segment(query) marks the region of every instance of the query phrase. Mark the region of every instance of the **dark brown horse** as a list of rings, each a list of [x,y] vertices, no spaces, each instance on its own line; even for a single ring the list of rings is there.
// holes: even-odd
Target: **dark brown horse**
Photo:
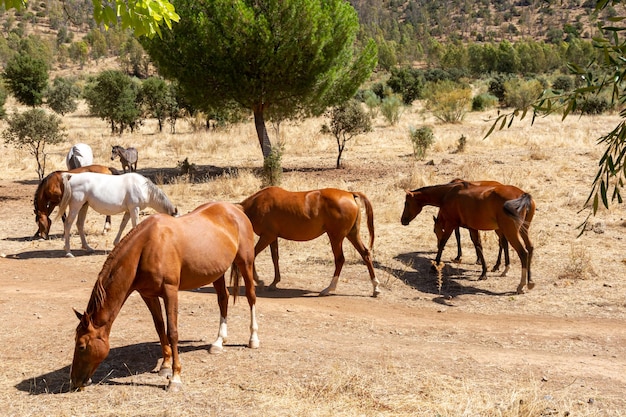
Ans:
[[[530,268],[532,257],[533,247],[528,235],[528,229],[535,212],[535,203],[531,196],[526,193],[519,194],[520,190],[515,187],[506,185],[496,186],[472,186],[464,182],[460,182],[424,187],[411,191],[407,191],[404,210],[401,219],[401,224],[406,225],[419,214],[424,206],[429,205],[440,207],[439,217],[442,223],[442,234],[438,239],[438,250],[436,262],[439,263],[445,244],[456,227],[464,227],[475,230],[476,235],[478,230],[499,230],[515,250],[520,258],[522,269],[521,281],[517,289],[517,293],[522,293],[526,284],[530,290],[534,287],[531,276]]]
[[[50,215],[60,202],[64,191],[64,187],[61,175],[64,172],[78,173],[85,172],[94,172],[108,174],[113,174],[118,172],[102,165],[90,165],[73,169],[69,171],[56,171],[51,173],[42,180],[35,191],[34,200],[34,211],[36,218],[35,220],[38,226],[38,230],[34,236],[45,239],[49,239],[49,233],[52,222],[50,218]],[[110,216],[106,216],[104,230],[105,232],[111,229],[111,220]]]
[[[231,266],[231,277],[235,298],[239,291],[239,275],[243,276],[251,315],[249,348],[257,348],[259,344],[255,307],[256,299],[253,273],[254,253],[254,233],[249,220],[237,205],[226,203],[209,203],[196,208],[193,212],[177,218],[163,214],[153,214],[127,234],[108,256],[94,286],[86,311],[82,314],[76,312],[80,322],[76,330],[75,347],[71,370],[71,383],[74,388],[81,389],[88,384],[96,369],[109,353],[109,336],[113,322],[132,291],[138,291],[151,312],[162,348],[163,360],[159,374],[165,376],[171,376],[168,389],[177,391],[181,386],[181,366],[178,350],[178,291],[196,288],[213,283],[216,291],[220,310],[220,322],[217,340],[211,345],[210,353],[221,352],[223,342],[227,335],[227,313],[229,293],[224,280],[225,271]],[[159,297],[164,300],[167,328],[166,332]]]
[[[348,239],[360,254],[368,269],[375,297],[380,293],[378,280],[375,275],[370,253],[374,240],[374,223],[371,203],[363,193],[346,191],[330,188],[301,192],[290,192],[278,187],[266,187],[240,203],[252,223],[255,233],[260,236],[255,248],[255,256],[270,245],[275,274],[274,279],[269,288],[273,290],[280,281],[278,238],[296,241],[307,241],[312,240],[326,233],[330,240],[335,262],[335,271],[330,285],[319,294],[326,295],[335,290],[345,259],[342,248],[344,238]],[[370,239],[370,247],[369,251],[360,239],[360,201],[365,206]],[[255,271],[255,279],[259,279]]]

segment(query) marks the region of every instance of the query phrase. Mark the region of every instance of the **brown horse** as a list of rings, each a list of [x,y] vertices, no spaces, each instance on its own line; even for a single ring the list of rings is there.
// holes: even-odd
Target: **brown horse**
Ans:
[[[307,241],[312,240],[326,233],[330,240],[335,262],[335,271],[330,285],[319,294],[326,295],[335,290],[345,259],[342,248],[344,238],[348,239],[360,254],[368,269],[375,297],[380,293],[378,280],[375,275],[370,253],[374,240],[374,229],[373,210],[370,202],[364,194],[359,192],[351,192],[330,188],[301,192],[290,192],[278,187],[266,187],[240,203],[244,211],[251,221],[255,232],[259,237],[255,250],[255,256],[269,245],[275,272],[274,280],[268,289],[274,290],[281,279],[279,267],[278,238],[296,241]],[[361,215],[359,202],[363,203],[366,211],[368,228],[370,237],[370,250],[366,248],[360,237],[360,221]],[[255,271],[255,278],[258,282],[258,277]]]
[[[522,192],[520,197],[520,190],[515,187],[506,185],[494,186],[472,186],[465,182],[459,182],[425,187],[411,191],[407,191],[404,210],[401,219],[401,224],[406,225],[419,214],[424,206],[429,205],[435,206],[440,208],[439,216],[442,223],[442,234],[438,239],[438,250],[436,262],[439,263],[445,244],[455,228],[460,227],[466,227],[474,230],[477,235],[477,230],[499,230],[516,251],[520,259],[522,267],[521,281],[517,289],[517,293],[522,293],[526,284],[530,290],[534,287],[531,276],[530,268],[532,257],[533,247],[528,235],[528,229],[535,212],[535,203],[530,195]]]
[[[56,171],[51,173],[42,180],[35,191],[34,198],[34,211],[36,218],[35,220],[38,226],[38,230],[34,236],[45,239],[49,239],[49,233],[52,222],[50,216],[55,207],[59,205],[64,191],[64,187],[61,175],[64,172],[78,173],[85,172],[94,172],[108,174],[114,174],[118,171],[101,165],[90,165],[73,169],[69,171]],[[111,229],[111,220],[110,216],[106,216],[104,230],[105,232]]]
[[[193,212],[177,218],[163,214],[154,214],[132,229],[108,256],[94,286],[86,311],[82,314],[76,312],[80,322],[76,330],[75,347],[71,370],[71,385],[80,390],[90,383],[90,379],[109,351],[109,336],[113,322],[132,291],[138,291],[150,310],[161,343],[163,359],[159,374],[163,376],[171,376],[168,390],[178,390],[181,386],[181,366],[178,350],[178,292],[214,283],[221,315],[217,340],[211,345],[210,353],[221,352],[223,342],[227,335],[227,311],[229,294],[224,277],[225,272],[230,266],[235,298],[239,291],[239,275],[243,276],[251,315],[249,348],[257,348],[259,344],[255,307],[256,299],[253,274],[254,252],[254,233],[249,220],[237,205],[226,203],[209,203],[196,208]],[[166,333],[159,297],[164,300],[167,325]]]
[[[508,243],[505,237],[496,229],[499,241],[499,248],[497,260],[492,269],[492,273],[500,269],[503,253],[505,260],[505,268],[501,276],[506,276],[510,268],[510,260]],[[486,279],[486,273],[487,269],[479,233],[468,228],[470,236],[474,244],[477,256],[476,263],[482,265],[483,271],[480,279]],[[457,178],[451,181],[451,183],[463,183],[467,186],[495,186],[504,185],[496,181],[466,181]],[[454,230],[457,246],[457,256],[453,261],[460,262],[462,254],[460,231],[458,227]],[[438,239],[443,235],[444,222],[438,217],[434,217],[434,231]],[[523,193],[520,189],[520,196]]]

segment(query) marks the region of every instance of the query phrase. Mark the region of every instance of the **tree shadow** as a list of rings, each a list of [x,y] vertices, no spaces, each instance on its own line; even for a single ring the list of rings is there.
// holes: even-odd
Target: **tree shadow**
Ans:
[[[111,349],[108,356],[100,365],[92,377],[93,384],[104,385],[143,386],[165,389],[169,381],[163,376],[162,383],[146,382],[134,382],[119,381],[115,379],[150,373],[157,375],[157,365],[162,357],[160,344],[156,342],[145,342]],[[16,389],[31,395],[54,394],[60,394],[70,392],[70,365],[41,375],[31,376],[15,385]],[[203,342],[191,340],[179,341],[179,351],[181,355],[187,352],[206,350],[207,354],[211,345]],[[245,347],[245,344],[224,344],[225,347]]]
[[[231,166],[225,167],[221,167],[210,165],[193,165],[193,168],[189,174],[183,174],[180,168],[176,167],[172,168],[149,168],[137,169],[136,172],[150,179],[157,184],[161,183],[166,184],[173,183],[177,178],[182,178],[193,183],[203,183],[213,179],[227,175],[233,177],[237,177],[241,168]]]
[[[424,293],[438,295],[433,301],[442,304],[449,305],[445,300],[462,295],[481,294],[495,296],[508,296],[516,293],[511,291],[503,292],[495,292],[482,288],[476,287],[475,284],[479,282],[489,282],[487,281],[479,281],[470,277],[473,275],[479,275],[480,273],[473,270],[464,268],[463,264],[450,262],[446,263],[442,271],[441,290],[440,292],[437,273],[431,260],[433,257],[433,252],[412,252],[400,254],[394,257],[408,268],[407,270],[399,270],[386,267],[382,268],[400,278],[408,285]]]

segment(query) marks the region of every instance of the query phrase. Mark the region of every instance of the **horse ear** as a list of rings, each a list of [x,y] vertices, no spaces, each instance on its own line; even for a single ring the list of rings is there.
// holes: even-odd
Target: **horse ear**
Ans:
[[[437,221],[437,217],[435,216],[433,216],[433,219],[436,224]]]
[[[74,308],[73,309],[73,310],[75,314],[80,321],[82,321],[83,318],[83,314],[79,313],[79,311]]]

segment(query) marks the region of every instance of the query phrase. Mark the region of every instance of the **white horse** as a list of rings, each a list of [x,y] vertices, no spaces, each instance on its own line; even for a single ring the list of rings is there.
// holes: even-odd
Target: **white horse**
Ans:
[[[68,153],[66,157],[66,165],[68,170],[70,170],[81,167],[91,165],[93,164],[93,153],[91,147],[88,145],[83,143],[79,143],[72,146]]]
[[[71,226],[78,215],[77,225],[83,249],[93,251],[86,241],[84,230],[84,226],[87,210],[89,206],[101,214],[111,215],[124,212],[119,231],[114,241],[114,246],[118,243],[129,219],[131,219],[133,228],[137,225],[140,210],[150,207],[159,212],[177,216],[178,211],[165,194],[151,180],[137,173],[129,173],[122,175],[110,175],[88,172],[75,174],[66,172],[61,174],[63,179],[64,191],[59,207],[57,218],[69,207],[69,214],[64,225],[65,251],[67,257],[72,257],[70,250],[69,238]]]

